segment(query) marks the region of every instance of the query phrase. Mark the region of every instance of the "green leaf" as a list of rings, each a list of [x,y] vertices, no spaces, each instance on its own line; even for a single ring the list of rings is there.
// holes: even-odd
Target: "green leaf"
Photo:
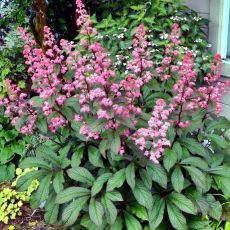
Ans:
[[[73,120],[74,115],[75,113],[73,109],[69,107],[65,106],[62,106],[61,108],[61,112],[64,116],[66,118],[70,121]]]
[[[15,174],[15,165],[11,163],[7,164],[9,165],[4,165],[0,166],[0,182],[10,181],[14,178]]]
[[[230,178],[230,167],[225,165],[221,166],[218,166],[214,168],[210,168],[208,171],[208,173],[215,175],[219,175],[225,177]]]
[[[92,185],[95,180],[93,176],[86,168],[80,167],[76,167],[74,168],[68,169],[67,172],[68,176],[72,179],[83,183],[88,183],[86,184]]]
[[[178,230],[187,230],[188,228],[186,224],[186,220],[182,213],[180,211],[175,205],[168,201],[167,202],[167,210],[169,218],[170,221],[173,227]]]
[[[138,203],[142,205],[148,209],[150,209],[152,206],[153,202],[152,195],[150,191],[150,189],[149,191],[139,179],[137,182],[136,180],[136,184],[133,190],[132,191],[135,197],[138,202]]]
[[[152,186],[152,180],[150,175],[149,172],[144,169],[141,168],[139,171],[140,176],[142,181],[146,187],[147,188],[151,190]]]
[[[163,163],[166,170],[169,172],[170,169],[174,166],[177,161],[177,154],[174,150],[168,149],[166,149],[164,153]]]
[[[82,197],[77,199],[73,201],[67,206],[65,208],[63,211],[62,216],[62,221],[63,221],[65,226],[72,226],[76,221],[78,217],[81,210],[89,198],[89,196],[85,196],[87,197]]]
[[[107,184],[107,186],[106,191],[109,192],[107,191],[111,191],[115,188],[120,188],[123,184],[125,180],[125,169],[121,169],[113,175],[109,180]]]
[[[103,128],[105,124],[105,120],[103,119],[94,119],[96,120],[91,120],[91,122],[88,122],[90,129],[91,132],[100,132],[102,128]]]
[[[174,189],[176,191],[180,193],[183,189],[184,187],[184,177],[182,172],[179,166],[176,166],[171,176],[171,182]]]
[[[63,171],[59,171],[55,176],[53,182],[53,186],[56,193],[59,193],[62,189],[63,191],[64,185],[63,187],[64,180]]]
[[[187,158],[181,161],[180,164],[189,165],[195,166],[199,168],[204,170],[208,169],[208,164],[203,160],[199,157],[191,157]]]
[[[179,142],[175,142],[175,144],[173,146],[174,153],[175,151],[177,155],[177,159],[180,160],[181,159],[183,155],[183,151],[181,146]]]
[[[108,222],[111,225],[113,225],[117,217],[117,210],[115,206],[111,200],[106,197],[102,197],[102,203],[105,208],[105,211]]]
[[[78,167],[80,164],[83,157],[84,150],[84,146],[81,146],[77,148],[74,152],[71,159],[71,164],[72,168]]]
[[[199,188],[204,188],[202,189],[206,190],[208,186],[207,184],[206,177],[204,173],[198,169],[192,166],[183,166],[189,174],[190,175],[192,180],[198,189]]]
[[[209,209],[208,212],[209,216],[210,216],[215,219],[219,221],[221,217],[222,211],[222,207],[219,201],[216,201],[213,195],[209,194],[207,194],[206,197],[206,199],[209,205]]]
[[[202,219],[198,217],[199,218],[193,218],[193,219],[188,221],[188,223],[189,229],[196,230],[212,230],[212,228],[210,226],[210,221],[208,220],[204,220],[206,219],[202,220]]]
[[[183,24],[181,27],[182,30],[186,31],[190,30],[190,28],[188,24]]]
[[[229,147],[229,144],[228,143],[223,136],[220,136],[216,134],[209,134],[211,135],[207,135],[207,139],[208,138],[212,141],[218,146],[225,149]]]
[[[132,213],[133,214],[134,214],[139,218],[142,220],[144,220],[148,221],[148,215],[145,207],[139,204],[135,203],[135,204],[129,206]]]
[[[214,176],[214,179],[217,185],[217,186],[223,193],[226,197],[230,197],[230,182],[229,178],[221,176]]]
[[[116,119],[122,123],[120,124],[122,124],[127,127],[133,130],[137,130],[136,129],[133,123],[129,118],[121,116],[117,116]]]
[[[229,120],[225,119],[227,118],[222,117],[221,116],[219,120],[215,120],[209,123],[209,124],[206,129],[206,132],[209,132],[214,130],[215,129],[219,129],[217,130],[224,128],[222,129],[226,129],[230,128],[230,124]]]
[[[46,119],[42,118],[38,118],[37,123],[36,124],[39,130],[43,133],[47,133],[48,129]]]
[[[79,99],[76,97],[71,97],[67,99],[66,99],[64,104],[66,105],[64,106],[71,107],[78,113],[79,111],[80,113],[80,108]]]
[[[41,157],[46,161],[49,161],[51,163],[55,166],[60,166],[60,162],[59,162],[57,154],[48,146],[44,145],[39,145],[36,149],[36,156]]]
[[[191,153],[199,155],[205,157],[208,155],[207,151],[203,146],[203,145],[198,142],[194,139],[190,138],[184,138],[180,139],[181,144],[188,149]]]
[[[168,137],[168,141],[169,139],[170,143],[172,143],[174,139],[176,134],[174,128],[171,126],[169,126],[167,135]]]
[[[129,164],[125,171],[126,176],[126,180],[129,185],[131,188],[132,190],[135,186],[135,167],[133,162]]]
[[[88,150],[89,160],[93,166],[94,165],[96,167],[104,167],[103,162],[101,158],[101,154],[100,154],[98,149],[96,147],[92,146],[88,146]]]
[[[159,226],[162,221],[164,216],[165,206],[165,200],[159,197],[161,196],[158,195],[154,195],[153,198],[154,202],[151,210],[148,211],[149,215],[150,225],[151,229],[155,229]]]
[[[24,191],[25,190],[30,186],[32,181],[36,179],[40,180],[39,181],[46,176],[48,172],[44,170],[37,170],[29,172],[22,176],[20,176],[20,177],[17,181],[16,185],[18,190],[20,191]]]
[[[48,170],[52,170],[52,167],[45,161],[41,159],[34,157],[27,157],[26,159],[21,162],[19,167],[23,169],[27,168],[31,168],[36,167]]]
[[[142,227],[139,221],[132,215],[127,212],[124,213],[124,214],[126,226],[127,228],[127,230],[142,230]]]
[[[161,165],[153,164],[152,162],[148,161],[147,168],[147,170],[151,176],[153,181],[157,182],[160,185],[164,188],[167,188],[167,174],[163,167]]]
[[[117,217],[117,218],[115,222],[111,227],[110,230],[122,230],[123,225],[122,222],[123,222],[121,218],[122,217]]]
[[[116,133],[114,133],[113,139],[111,143],[111,146],[110,147],[112,152],[116,154],[118,154],[118,153],[120,149],[121,144],[120,135]]]
[[[57,223],[58,216],[59,210],[59,205],[55,203],[55,195],[53,194],[49,196],[48,201],[45,206],[45,214],[44,216],[46,223],[50,224],[54,224]]]
[[[106,150],[108,150],[109,146],[109,141],[107,140],[102,140],[99,145],[99,150],[103,157],[107,156],[106,155]]]
[[[99,193],[101,190],[105,182],[108,181],[109,177],[110,179],[112,175],[112,173],[107,173],[103,174],[97,178],[95,182],[93,184],[91,191],[91,195],[92,197]]]
[[[89,206],[89,212],[90,218],[97,226],[101,226],[103,221],[104,210],[102,204],[94,199],[95,198],[91,198]]]
[[[114,201],[123,201],[123,199],[121,193],[117,191],[109,191],[111,192],[106,192],[105,196],[111,200]]]
[[[90,195],[90,190],[87,189],[82,187],[69,187],[65,189],[59,193],[58,194],[56,198],[56,203],[61,204],[66,203],[74,199],[75,198],[77,198]]]
[[[49,195],[50,185],[51,180],[52,176],[52,174],[50,173],[44,177],[40,182],[38,189],[36,193],[36,204],[40,205],[43,201],[46,201]]]
[[[171,193],[168,197],[168,201],[169,200],[182,211],[190,214],[196,214],[197,212],[197,211],[194,205],[188,198],[181,194],[175,192]]]

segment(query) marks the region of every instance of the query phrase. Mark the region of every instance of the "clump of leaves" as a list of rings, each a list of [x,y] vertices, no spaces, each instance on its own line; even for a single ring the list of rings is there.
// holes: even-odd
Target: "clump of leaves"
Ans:
[[[4,117],[4,113],[1,107],[0,120],[0,182],[7,181],[9,181],[13,179],[15,175],[15,169],[17,166],[21,158],[24,156],[26,148],[26,141],[22,139],[22,137],[15,128],[10,125],[10,121],[9,118]]]
[[[33,180],[28,186],[25,192],[17,192],[13,187],[15,187],[17,181],[21,176],[25,175],[29,172],[33,172],[37,169],[34,168],[22,170],[19,167],[16,171],[17,177],[13,183],[12,182],[12,188],[8,187],[5,186],[0,192],[0,223],[3,222],[4,224],[8,224],[10,220],[15,220],[17,217],[22,215],[22,211],[21,209],[24,204],[24,203],[28,203],[29,200],[31,195],[37,188],[39,184],[38,180]]]

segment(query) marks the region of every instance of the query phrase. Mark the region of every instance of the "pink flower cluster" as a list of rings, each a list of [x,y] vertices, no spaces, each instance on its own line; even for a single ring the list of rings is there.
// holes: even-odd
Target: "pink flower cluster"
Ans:
[[[180,51],[179,50],[181,42],[180,37],[180,29],[178,24],[176,23],[174,23],[172,29],[172,31],[169,37],[169,41],[173,42],[172,43],[167,45],[164,53],[165,55],[163,59],[162,60],[161,66],[157,67],[156,70],[156,71],[158,75],[162,81],[166,81],[172,78],[173,75],[178,71],[179,67],[177,64],[172,64],[177,61],[178,61],[178,56],[180,55]]]
[[[226,86],[230,86],[230,81],[224,82],[219,81],[220,77],[221,67],[222,63],[221,61],[221,57],[218,53],[214,56],[214,60],[211,66],[211,72],[207,74],[204,78],[204,82],[207,83],[197,89],[197,93],[198,91],[198,96],[195,100],[199,105],[201,107],[205,109],[209,108],[211,103],[215,104],[214,105],[215,111],[217,114],[221,113],[222,109],[221,102],[223,94],[227,93]]]
[[[153,162],[158,163],[159,163],[159,159],[164,151],[165,146],[170,146],[170,142],[167,138],[167,132],[170,125],[169,121],[168,121],[170,113],[173,111],[173,108],[167,107],[166,102],[162,99],[157,99],[156,104],[152,113],[152,116],[148,122],[148,128],[142,128],[138,129],[133,138],[135,142],[144,153],[144,155],[149,157]]]

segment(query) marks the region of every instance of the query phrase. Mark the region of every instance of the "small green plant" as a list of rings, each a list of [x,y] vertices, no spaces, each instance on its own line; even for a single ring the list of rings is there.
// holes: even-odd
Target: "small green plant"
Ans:
[[[0,108],[0,182],[9,181],[10,181],[14,178],[15,174],[15,169],[21,159],[25,154],[26,148],[26,144],[25,137],[23,140],[22,135],[19,134],[17,130],[10,125],[10,119],[4,117],[2,108]]]
[[[34,180],[29,184],[27,189],[25,190],[27,191],[19,192],[14,189],[16,183],[21,176],[25,175],[29,172],[35,171],[37,169],[35,168],[30,168],[23,170],[19,168],[16,171],[17,178],[13,182],[11,186],[12,187],[7,187],[3,188],[0,192],[0,222],[3,222],[4,224],[8,224],[10,220],[15,220],[17,216],[21,216],[22,215],[22,211],[21,209],[24,203],[28,203],[30,199],[32,193],[38,189],[39,184],[38,180]]]

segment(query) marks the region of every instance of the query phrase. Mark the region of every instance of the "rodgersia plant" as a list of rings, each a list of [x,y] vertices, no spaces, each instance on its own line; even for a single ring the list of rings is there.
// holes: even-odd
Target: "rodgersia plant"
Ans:
[[[6,109],[6,114],[12,118],[12,123],[24,134],[39,132],[45,141],[36,150],[36,156],[26,158],[21,164],[21,168],[38,167],[37,173],[28,173],[17,180],[19,189],[24,190],[31,181],[37,178],[40,182],[38,190],[31,198],[32,208],[45,203],[45,218],[48,223],[67,226],[74,226],[80,229],[122,229],[125,225],[128,230],[138,229],[168,229],[172,227],[176,229],[210,229],[206,216],[219,220],[223,211],[215,194],[230,195],[229,136],[230,123],[227,119],[213,115],[221,112],[221,99],[229,83],[220,81],[221,56],[216,55],[208,73],[203,78],[203,84],[199,84],[194,64],[194,52],[181,45],[180,26],[174,23],[166,46],[162,62],[155,69],[151,54],[155,51],[150,46],[144,24],[138,25],[131,50],[127,50],[128,59],[123,72],[116,67],[110,54],[97,40],[97,32],[81,1],[77,0],[77,23],[82,37],[77,44],[63,40],[57,45],[49,28],[45,27],[45,50],[39,49],[29,33],[19,27],[21,38],[25,41],[24,55],[32,81],[31,92],[22,91],[17,85],[7,79],[6,84],[8,95],[0,100]],[[32,91],[36,96],[30,97]]]

